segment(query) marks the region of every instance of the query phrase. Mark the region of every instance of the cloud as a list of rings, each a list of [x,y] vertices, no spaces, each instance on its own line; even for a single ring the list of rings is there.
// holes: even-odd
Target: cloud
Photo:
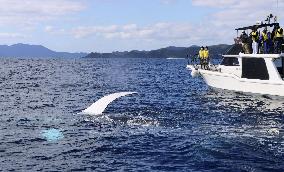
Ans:
[[[183,23],[164,22],[160,22],[150,25],[144,26],[140,26],[136,24],[114,25],[100,26],[102,25],[94,26],[81,26],[67,30],[61,29],[55,27],[49,26],[45,27],[45,32],[49,33],[53,35],[68,35],[76,39],[83,41],[87,39],[95,40],[114,41],[126,41],[130,43],[133,42],[140,42],[141,46],[147,42],[154,46],[157,45],[164,45],[168,46],[171,45],[182,46],[194,44],[202,45],[208,45],[222,43],[232,43],[235,32],[230,28],[224,29],[223,26],[214,26],[214,30],[212,27],[205,27],[201,24]],[[131,46],[138,48],[140,46],[135,45]]]
[[[236,36],[234,30],[235,28],[245,26],[252,25],[259,21],[264,21],[267,15],[271,13],[275,15],[277,13],[280,24],[284,22],[284,14],[277,12],[284,9],[284,1],[279,1],[277,8],[277,0],[272,0],[268,2],[267,0],[218,0],[219,1],[213,0],[192,0],[193,6],[198,6],[215,9],[214,11],[204,18],[201,24],[206,27],[210,27],[211,32],[213,31],[216,35],[220,35],[222,38],[227,37],[227,43],[230,35],[232,37]],[[214,35],[210,34],[209,37]],[[217,40],[217,37],[214,38]]]
[[[70,31],[69,34],[78,39],[93,38],[102,37],[100,38],[111,40],[125,40],[143,42],[147,41],[163,43],[173,43],[188,42],[188,44],[212,44],[228,42],[229,39],[232,40],[233,35],[235,32],[228,31],[228,29],[221,32],[222,27],[214,26],[216,28],[212,29],[211,27],[203,27],[203,25],[199,25],[188,23],[167,23],[157,23],[152,25],[144,26],[139,26],[135,24],[119,25],[102,26],[82,27],[75,28]]]
[[[25,38],[28,36],[18,33],[7,33],[3,32],[1,33],[0,31],[0,38],[3,39],[12,39],[21,38]]]
[[[103,35],[107,35],[113,33],[114,33],[118,30],[118,26],[114,25],[109,25],[111,26],[94,26],[82,27],[84,26],[77,27],[71,30],[70,33],[71,34],[76,38],[82,38],[94,35],[97,36]]]
[[[208,15],[200,19],[200,22],[158,22],[153,24],[143,25],[139,25],[139,21],[122,25],[113,24],[105,25],[92,25],[82,26],[66,29],[61,29],[56,27],[48,26],[45,28],[45,32],[52,34],[63,34],[71,36],[74,38],[83,40],[87,38],[91,40],[101,40],[106,42],[111,41],[122,42],[126,42],[130,44],[137,42],[142,43],[138,45],[129,45],[137,48],[137,47],[141,46],[141,50],[150,40],[151,46],[160,45],[177,45],[184,46],[193,44],[204,45],[223,43],[233,43],[233,39],[236,35],[235,28],[255,24],[257,21],[264,20],[268,14],[278,12],[280,21],[280,23],[284,23],[284,14],[280,13],[284,8],[284,1],[279,1],[277,9],[277,0],[272,0],[268,2],[267,0],[217,0],[192,0],[192,5],[199,8],[198,10],[204,10]],[[160,0],[158,1],[164,4],[178,3],[178,0]]]
[[[222,8],[231,6],[236,4],[239,0],[217,0],[219,1],[213,0],[192,0],[192,4],[195,6],[199,6],[214,7]]]
[[[44,32],[54,35],[60,35],[67,34],[66,30],[64,29],[60,29],[56,27],[52,26],[47,26],[44,28]]]
[[[44,20],[56,19],[57,17],[65,15],[69,13],[76,12],[83,10],[86,7],[82,3],[72,0],[50,0],[46,1],[34,0],[0,0],[0,24],[4,25],[9,24],[15,24],[32,25],[36,23],[46,21]]]
[[[173,23],[155,23],[157,24],[141,27],[140,27],[135,24],[119,25],[101,26],[83,27],[79,27],[72,29],[71,34],[76,38],[81,38],[93,36],[100,36],[109,39],[130,39],[153,40],[157,40],[180,39],[190,39],[192,35],[188,32],[193,31],[193,27],[189,24]]]
[[[240,25],[254,24],[255,22],[260,20],[264,20],[267,15],[271,13],[276,13],[279,11],[284,9],[284,1],[279,1],[277,9],[277,0],[272,0],[268,2],[267,0],[248,0],[250,1],[244,0],[217,0],[219,1],[213,0],[192,0],[192,4],[195,6],[209,7],[218,9],[217,12],[212,13],[206,18],[211,20],[213,24],[224,25],[229,25],[233,26]],[[280,19],[284,19],[284,14],[280,13],[278,15]]]

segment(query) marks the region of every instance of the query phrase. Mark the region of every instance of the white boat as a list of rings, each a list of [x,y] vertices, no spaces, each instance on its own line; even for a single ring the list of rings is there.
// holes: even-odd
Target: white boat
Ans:
[[[237,53],[235,54],[229,54],[223,55],[223,61],[218,65],[209,65],[209,69],[206,70],[201,68],[200,65],[188,64],[187,68],[191,70],[192,77],[200,76],[204,79],[205,83],[211,87],[240,92],[267,95],[280,96],[284,96],[284,83],[283,79],[284,75],[284,53],[276,54],[249,54]]]

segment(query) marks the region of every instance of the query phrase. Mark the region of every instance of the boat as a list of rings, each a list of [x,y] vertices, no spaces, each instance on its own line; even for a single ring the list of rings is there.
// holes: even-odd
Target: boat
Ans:
[[[217,65],[209,64],[209,68],[203,70],[199,64],[188,64],[187,69],[191,70],[191,77],[202,77],[207,85],[213,88],[228,90],[239,92],[256,94],[278,96],[284,97],[284,53],[282,52],[278,54],[246,54],[242,53],[242,46],[239,41],[235,41],[235,43],[222,57],[221,63]],[[259,28],[268,27],[277,25],[277,23],[267,24],[262,24],[256,26]],[[253,25],[253,26],[238,28],[235,30],[246,30],[251,29],[257,25]]]

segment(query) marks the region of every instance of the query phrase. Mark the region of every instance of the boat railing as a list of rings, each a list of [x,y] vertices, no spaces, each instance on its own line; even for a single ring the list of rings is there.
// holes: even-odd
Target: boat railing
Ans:
[[[222,55],[223,57],[240,58],[271,58],[275,59],[277,58],[284,57],[284,53],[278,54],[248,54],[240,53],[237,55]]]

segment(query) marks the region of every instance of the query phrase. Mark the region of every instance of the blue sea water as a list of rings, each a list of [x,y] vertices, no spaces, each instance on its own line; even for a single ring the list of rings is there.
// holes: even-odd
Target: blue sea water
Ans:
[[[190,73],[186,68],[186,60],[180,59],[120,59],[116,58],[110,59],[15,59],[1,58],[0,63],[0,98],[1,102],[0,123],[0,171],[204,171],[208,172],[237,171],[249,171],[253,172],[272,171],[284,171],[284,100],[275,100],[264,97],[211,89],[199,78],[191,78]],[[121,98],[110,104],[103,115],[97,116],[81,115],[77,114],[105,95],[121,91],[135,91],[139,94]]]

